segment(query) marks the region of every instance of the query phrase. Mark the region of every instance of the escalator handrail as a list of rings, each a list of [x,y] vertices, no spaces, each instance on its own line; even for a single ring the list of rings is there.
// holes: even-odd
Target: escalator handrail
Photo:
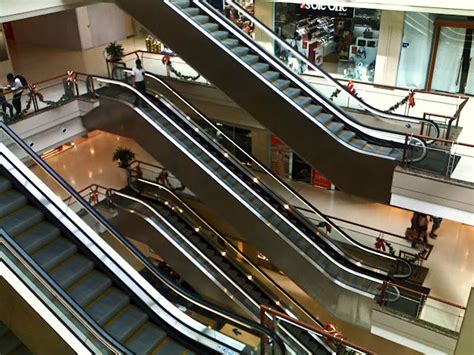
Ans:
[[[342,264],[337,260],[331,256],[316,243],[312,240],[277,210],[258,194],[246,183],[242,182],[243,186],[277,216],[288,224],[316,250],[340,269],[355,276],[362,278],[379,285],[383,283],[381,275],[374,276],[370,276],[360,271],[356,271]],[[142,93],[127,83],[107,78],[96,76],[90,76],[101,82],[124,87],[131,91],[150,106],[156,112],[190,140],[204,152],[219,166],[235,179],[241,181],[239,177],[227,167],[198,142],[187,132],[153,103]],[[327,271],[306,254],[307,260],[315,266],[318,270],[335,283],[347,289],[370,298],[375,298],[376,294],[357,288],[331,276]],[[146,113],[137,107],[133,110],[145,119],[151,125],[160,131],[157,127],[157,123]],[[210,144],[210,138],[198,129],[197,133]],[[278,201],[282,200],[267,189],[267,193]],[[286,236],[279,230],[274,230],[275,233],[288,240]],[[245,170],[240,171],[250,177],[250,171]],[[341,255],[345,253],[336,247],[335,251]],[[226,154],[224,149],[214,145],[215,148]],[[364,268],[360,262],[353,267],[359,268]],[[196,157],[192,155],[188,157],[197,163]],[[200,167],[212,175],[216,175],[206,168]],[[236,168],[242,169],[241,165],[234,162]],[[179,112],[176,108],[168,107],[175,112]],[[167,138],[174,142],[177,140],[167,136]],[[231,156],[227,155],[226,159],[231,160]],[[237,195],[233,195],[238,199],[241,200]],[[366,271],[371,269],[365,266]],[[388,273],[384,272],[382,274],[388,275]],[[259,186],[264,186],[261,182]],[[242,200],[242,203],[248,204]],[[311,223],[307,220],[305,223]],[[118,101],[122,100],[114,98]],[[350,259],[351,263],[354,260]],[[191,122],[186,120],[185,122]]]
[[[21,258],[20,262],[33,273],[36,279],[47,288],[62,305],[74,314],[75,318],[80,322],[89,330],[96,335],[97,339],[114,353],[122,352],[130,355],[131,351],[115,339],[80,306],[77,303],[72,297],[68,295],[60,285],[40,267],[36,261],[2,228],[0,228],[0,237],[5,240],[7,247],[14,252],[17,256]]]
[[[160,213],[155,210],[155,208],[148,203],[112,188],[108,188],[109,197],[116,195],[120,197],[136,203],[142,206],[157,218],[166,224],[168,228],[172,229],[174,233],[178,234],[185,242],[209,264],[211,264],[214,269],[235,288],[246,297],[248,301],[252,303],[255,308],[259,310],[260,305],[239,285],[227,275],[207,256],[191,242],[173,225],[164,217]],[[118,207],[129,211],[133,211],[134,214],[146,220],[147,216],[136,210],[134,210],[130,207],[124,207],[122,206]],[[299,346],[304,347],[304,345],[300,344],[299,340],[295,339],[293,335],[284,329],[283,329],[285,333],[291,337],[293,341],[297,342]],[[186,257],[190,261],[194,257],[180,250]],[[216,285],[226,293],[224,285],[220,284]],[[252,316],[259,318],[256,314],[250,310]],[[208,276],[206,272],[204,272],[209,279],[213,279],[213,278]],[[112,204],[117,205],[117,202],[111,201]],[[166,234],[166,232],[159,231],[160,234]],[[241,307],[248,308],[244,305],[240,304]],[[214,277],[213,283],[217,281]],[[154,225],[151,226],[156,229]]]
[[[439,125],[434,121],[429,119],[403,115],[395,113],[385,112],[371,105],[364,100],[350,92],[345,85],[342,84],[321,67],[311,62],[307,57],[303,55],[293,47],[290,45],[282,38],[254,16],[246,11],[241,5],[231,0],[225,0],[227,4],[235,8],[242,13],[253,22],[255,23],[267,34],[279,42],[280,45],[284,45],[286,49],[291,51],[296,57],[307,65],[313,70],[320,72],[323,77],[331,82],[335,85],[337,85],[340,90],[344,91],[358,102],[358,104],[368,111],[377,116],[380,116],[387,119],[395,119],[405,121],[421,121],[426,122],[435,127],[436,133],[436,138],[439,138],[440,132]],[[362,122],[361,125],[365,125]],[[432,142],[428,143],[426,144],[431,144]]]
[[[352,127],[352,129],[362,135],[371,137],[393,148],[392,143],[397,142],[398,144],[405,142],[405,134],[377,129],[363,125],[347,118],[347,113],[324,97],[318,94],[315,89],[310,87],[307,82],[292,72],[278,59],[270,55],[257,43],[253,41],[247,36],[242,34],[236,26],[205,1],[193,0],[193,4],[202,9],[206,14],[211,16],[216,22],[225,28],[250,48],[255,51],[269,63],[280,71],[280,73],[299,85],[311,97],[330,111],[338,118]],[[164,2],[210,40],[225,51],[244,67],[264,81],[267,86],[291,105],[299,111],[312,122],[341,144],[350,149],[359,153],[389,160],[398,160],[394,156],[382,155],[357,148],[353,146],[341,139],[320,122],[306,112],[303,108],[296,104],[280,91],[275,89],[266,79],[262,79],[260,75],[248,64],[235,54],[230,51],[221,43],[183,14],[181,9],[169,0],[165,0]],[[426,148],[422,140],[416,139],[420,145]],[[386,133],[387,137],[381,137],[376,134]]]
[[[170,281],[164,277],[160,277],[156,269],[150,261],[107,220],[88,203],[85,200],[79,193],[68,184],[45,162],[20,138],[3,122],[0,122],[0,128],[18,145],[28,154],[31,159],[51,176],[55,182],[58,184],[78,201],[86,211],[90,214],[111,233],[111,235],[129,250],[156,276],[175,292],[181,295],[187,295],[187,297],[194,300],[202,308],[222,316],[230,321],[236,319],[235,323],[244,325],[251,329],[257,329],[262,332],[275,341],[284,352],[284,347],[280,347],[283,343],[279,336],[257,323],[248,320],[232,313],[218,306],[206,302],[197,298],[188,291]],[[221,340],[202,332],[200,335],[214,342],[222,343]],[[186,327],[189,327],[173,314],[170,315]],[[198,332],[194,328],[193,332]],[[225,344],[223,346],[232,346]]]
[[[155,75],[147,72],[145,76],[149,77],[158,82],[168,90],[211,127],[223,137],[257,166],[267,175],[269,176],[288,192],[300,201],[313,213],[321,218],[354,246],[367,252],[396,262],[400,262],[408,265],[408,274],[396,275],[393,277],[404,278],[411,276],[411,265],[402,258],[385,254],[385,253],[367,247],[355,240],[346,233],[330,220],[321,212],[296,191],[288,185],[280,178],[263,165],[260,161],[248,153],[244,150],[230,138],[202,113],[192,105],[177,92],[161,79]],[[340,249],[332,243],[333,248]],[[126,68],[123,70],[127,71],[131,69]],[[352,262],[357,265],[357,261]],[[331,238],[325,237],[326,240]],[[374,268],[369,269],[374,271]],[[166,101],[170,101],[165,98]]]
[[[165,186],[142,178],[137,178],[137,181],[157,187],[162,190],[166,191],[170,195],[182,205],[198,220],[208,229],[214,234],[229,248],[241,258],[248,264],[257,272],[268,281],[274,285],[277,289],[294,303],[306,316],[312,320],[322,328],[324,324],[314,317],[308,312],[295,300],[278,284],[269,277],[252,261],[244,254],[239,250],[231,243],[219,232],[212,226],[192,208],[184,201],[177,195],[171,190]]]

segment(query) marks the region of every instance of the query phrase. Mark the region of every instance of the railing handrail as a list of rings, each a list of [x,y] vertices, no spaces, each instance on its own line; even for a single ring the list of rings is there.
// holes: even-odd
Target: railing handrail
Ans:
[[[474,148],[474,144],[465,143],[454,140],[445,139],[441,138],[434,138],[427,136],[415,134],[407,134],[407,137],[414,137],[422,139],[430,139],[434,141],[455,145],[465,146],[470,148]]]
[[[286,320],[291,323],[294,323],[302,328],[318,334],[326,338],[332,339],[337,343],[350,347],[364,353],[369,354],[375,355],[375,353],[355,344],[335,335],[324,330],[318,329],[310,325],[288,316],[285,314],[265,305],[261,305],[261,310],[265,313],[269,313]]]
[[[20,138],[4,123],[0,121],[0,129],[3,129],[11,139],[23,149],[41,168],[47,172],[49,176],[79,202],[85,210],[93,216],[102,225],[123,245],[137,257],[151,272],[171,289],[184,298],[192,299],[195,304],[202,308],[215,313],[225,318],[230,322],[235,321],[235,323],[240,324],[245,327],[257,329],[262,332],[267,332],[267,329],[262,329],[259,324],[246,319],[215,305],[198,298],[188,291],[164,277],[148,259],[107,220],[88,203],[85,200],[80,194],[62,179],[60,175],[45,162]],[[282,346],[283,342],[276,334],[270,332],[268,335]],[[222,341],[205,334],[200,334],[218,343]],[[82,73],[76,73],[79,75],[87,75]],[[173,317],[179,321],[174,315]]]
[[[224,242],[226,246],[228,246],[240,257],[244,260],[261,274],[284,295],[288,298],[305,313],[305,316],[313,320],[318,325],[322,326],[322,323],[314,317],[296,300],[290,295],[276,282],[265,273],[251,260],[243,253],[230,242],[218,231],[212,226],[190,206],[171,190],[165,186],[160,184],[147,181],[146,179],[140,178],[139,181],[142,180],[152,185],[157,185],[168,193],[181,203],[198,219],[203,222],[204,222],[205,226],[218,236],[220,240]]]
[[[15,239],[10,236],[5,229],[0,228],[0,237],[4,239],[7,244],[6,246],[12,253],[11,249],[23,259],[21,262],[24,266],[28,268],[29,272],[33,273],[35,278],[51,292],[61,305],[62,305],[70,312],[75,315],[77,320],[88,330],[95,335],[100,342],[106,347],[113,351],[119,349],[123,352],[127,353],[128,349],[117,340],[87,313],[81,306],[77,304],[75,300],[62,289],[56,281],[41,268],[31,256],[27,254],[15,240]]]
[[[372,106],[351,93],[346,86],[341,84],[338,80],[333,78],[332,76],[319,66],[316,65],[289,44],[277,34],[254,16],[246,11],[240,4],[236,3],[232,0],[224,0],[227,4],[235,8],[253,22],[258,24],[259,27],[270,36],[275,39],[295,56],[307,65],[312,69],[320,72],[322,76],[335,85],[341,90],[345,92],[356,100],[360,106],[365,108],[368,112],[386,119],[408,120],[421,121],[425,121],[434,126],[439,137],[440,131],[438,126],[435,122],[426,119],[385,112]],[[401,133],[387,129],[379,129],[379,131],[394,134],[399,134]],[[367,128],[368,126],[359,122],[360,125]],[[321,95],[323,100],[325,95]],[[352,117],[349,121],[353,121]]]
[[[396,261],[404,261],[401,258],[383,253],[375,249],[367,247],[360,243],[354,240],[350,236],[329,220],[315,207],[311,204],[300,194],[290,186],[289,186],[279,177],[266,167],[257,159],[243,150],[242,148],[231,139],[211,121],[203,114],[188,102],[172,88],[162,80],[155,75],[147,72],[146,75],[157,81],[173,94],[198,115],[202,119],[217,132],[218,132],[224,137],[237,149],[245,155],[263,171],[268,175],[272,177],[274,181],[281,185],[286,191],[293,195],[316,214],[319,215],[344,237],[350,242],[359,248],[371,254],[377,255],[383,258],[390,259]],[[353,258],[349,255],[345,255],[350,259]],[[366,268],[373,269],[373,268],[367,265]],[[336,246],[337,249],[346,254]],[[326,238],[329,244],[331,241]],[[130,70],[129,68],[125,68],[125,70]]]
[[[384,285],[389,285],[402,290],[422,296],[422,297],[432,299],[438,302],[463,310],[464,310],[468,309],[464,306],[459,305],[455,303],[448,301],[438,297],[429,295],[428,293],[424,293],[395,283],[388,281],[384,281]]]

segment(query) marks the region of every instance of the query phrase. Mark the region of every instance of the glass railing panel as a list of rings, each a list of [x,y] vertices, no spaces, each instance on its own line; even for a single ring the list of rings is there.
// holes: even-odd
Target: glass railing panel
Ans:
[[[172,94],[181,103],[180,107],[194,112],[200,119],[192,120],[165,97],[160,96],[160,100],[182,117],[186,117],[189,124],[193,126],[197,126],[204,131],[206,135],[210,137],[214,143],[218,144],[224,148],[223,155],[229,159],[235,159],[231,156],[240,155],[244,160],[244,164],[241,159],[235,163],[251,167],[259,173],[247,171],[247,173],[253,174],[253,178],[261,180],[270,187],[269,193],[286,206],[286,200],[296,199],[294,203],[307,208],[313,212],[315,217],[331,225],[331,237],[337,240],[345,240],[350,244],[354,244],[351,240],[342,230],[338,228],[298,194],[255,159],[232,140],[213,123],[183,99],[179,94],[157,77],[151,74],[147,76],[157,87],[157,84]],[[371,254],[369,263],[371,269],[377,269],[381,268],[387,272],[397,269],[398,260],[389,256],[383,265],[383,261],[374,265]],[[366,260],[361,260],[361,255],[358,253],[353,263],[360,263],[364,264]],[[373,254],[372,248],[365,248],[365,252]],[[376,255],[384,257],[383,253],[379,253],[375,252]],[[278,191],[279,196],[277,196],[271,191]],[[310,228],[314,230],[314,224]],[[298,211],[291,211],[298,214]]]
[[[353,88],[354,83],[339,82],[320,67],[311,62],[294,48],[292,39],[282,39],[232,0],[226,0],[226,4],[234,10],[242,13],[251,23],[255,29],[252,35],[235,24],[232,28],[256,43],[269,55],[277,60],[297,75],[307,84],[306,77],[300,75],[306,73],[315,73],[318,77],[318,86],[314,90],[328,102],[332,102],[353,122],[368,127],[396,132],[403,134],[421,134],[421,118],[405,117],[401,115],[389,115],[394,109],[386,108],[387,113],[374,108],[363,101],[363,95]],[[397,108],[404,105],[411,100],[408,93],[403,101],[395,104]],[[228,23],[235,22],[231,11],[227,11]],[[438,137],[438,132],[433,129],[433,137]],[[433,123],[425,120],[425,124],[433,126]],[[212,12],[208,6],[206,13]],[[199,7],[204,10],[204,6]]]
[[[399,315],[401,309],[404,309],[403,315],[421,321],[421,323],[435,325],[442,330],[446,330],[455,333],[459,333],[466,311],[466,307],[446,301],[436,297],[405,288],[401,286],[397,286],[396,293],[393,287],[389,287],[393,284],[385,283],[382,292],[383,299],[392,301],[386,301],[381,304],[382,308],[389,312],[396,311]]]
[[[79,198],[68,189],[67,186],[60,183],[60,177],[46,166],[38,163],[39,158],[32,158],[32,152],[26,151],[25,147],[16,142],[11,136],[13,132],[6,132],[4,127],[0,132],[0,141],[8,147],[19,159],[28,157],[30,169],[54,194],[62,200],[67,202],[68,209],[75,212],[79,211],[79,217],[90,227],[106,240],[109,244],[118,254],[138,271],[146,270],[152,274],[157,279],[160,284],[165,285],[169,292],[176,293],[184,303],[177,306],[186,308],[187,302],[191,302],[196,309],[201,311],[206,310],[218,318],[220,313],[226,315],[224,322],[243,326],[241,331],[252,332],[259,332],[245,321],[231,314],[227,314],[222,310],[217,310],[215,306],[206,303],[201,301],[196,298],[194,299],[181,290],[177,289],[174,283],[161,274],[157,273],[156,269],[149,265],[149,261],[128,241],[124,238],[99,215],[87,207],[87,202]],[[218,329],[213,329],[211,325],[201,336],[210,337],[220,342],[222,341],[222,335]],[[222,324],[222,318],[214,324],[218,325]],[[102,192],[99,188],[99,199]],[[87,191],[83,192],[87,197]],[[200,319],[196,320],[200,325]]]

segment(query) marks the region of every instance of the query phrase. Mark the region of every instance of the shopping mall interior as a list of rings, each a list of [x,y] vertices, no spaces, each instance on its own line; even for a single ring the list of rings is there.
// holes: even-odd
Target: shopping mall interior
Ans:
[[[336,1],[199,0],[127,1],[62,0],[0,1],[0,354],[341,354],[445,354],[474,355],[474,189],[474,4],[471,0],[435,1],[420,0]]]

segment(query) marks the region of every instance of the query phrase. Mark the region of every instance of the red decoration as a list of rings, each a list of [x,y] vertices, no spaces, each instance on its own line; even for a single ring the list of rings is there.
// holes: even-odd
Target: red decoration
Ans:
[[[328,333],[329,333],[330,337],[326,337],[325,343],[329,346],[333,345],[335,341],[341,341],[343,340],[343,336],[341,332],[339,332],[335,326],[331,324],[328,324],[324,326],[324,330]]]
[[[164,55],[162,59],[162,64],[167,65],[171,63],[171,56],[169,55]]]
[[[415,105],[415,97],[414,99],[415,92],[412,90],[410,90],[408,97],[408,101],[410,108],[413,108]]]
[[[385,240],[379,237],[377,237],[374,245],[377,250],[382,250],[384,252],[386,251]]]
[[[68,70],[67,73],[67,81],[74,85],[77,84],[77,75],[74,71],[70,70]]]
[[[346,87],[351,94],[355,94],[356,92],[354,84],[352,81],[353,80],[349,80],[349,81]]]

